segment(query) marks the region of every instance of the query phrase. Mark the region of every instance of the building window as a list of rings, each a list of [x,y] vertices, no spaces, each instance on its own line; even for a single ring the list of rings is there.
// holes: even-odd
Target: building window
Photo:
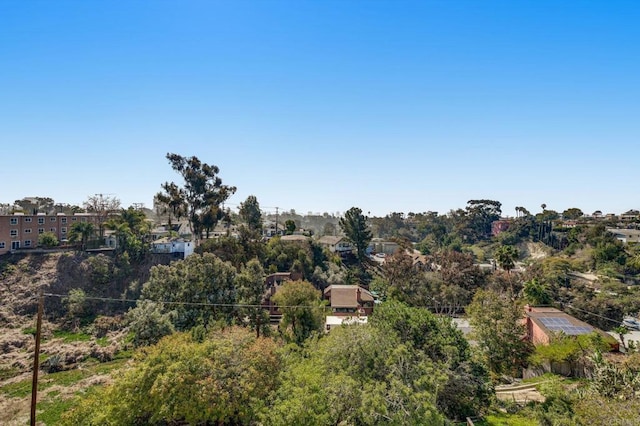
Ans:
[[[30,247],[31,245],[31,240],[25,240],[24,243],[25,247]]]
[[[10,236],[13,237],[17,237],[17,231],[16,229],[12,229],[10,232]]]
[[[0,249],[4,249],[5,247],[5,242],[0,242]]]
[[[39,217],[38,220],[38,224],[42,225],[43,224],[44,224],[45,219],[43,217]]]
[[[25,222],[28,223],[32,222],[32,218],[28,217],[26,219],[25,217]]]
[[[77,221],[77,218],[76,217],[72,217],[71,221],[72,220],[73,221]]]
[[[24,233],[27,234],[31,233],[33,231],[29,228],[25,229],[24,228]]]
[[[68,223],[67,222],[67,218],[66,217],[62,217],[61,219],[61,223],[64,224]]]
[[[50,228],[50,232],[55,233],[56,232],[56,228]]]
[[[38,230],[38,234],[43,234],[44,232],[44,228],[39,228]]]
[[[84,217],[82,217],[81,220],[81,222],[86,222],[86,218]]]
[[[11,218],[10,219],[10,224],[13,225],[17,225],[18,221],[18,218],[13,217]]]
[[[66,234],[67,230],[67,228],[65,227],[61,227],[61,232],[62,234]]]
[[[56,222],[57,218],[55,217],[51,217],[50,220],[50,222]]]

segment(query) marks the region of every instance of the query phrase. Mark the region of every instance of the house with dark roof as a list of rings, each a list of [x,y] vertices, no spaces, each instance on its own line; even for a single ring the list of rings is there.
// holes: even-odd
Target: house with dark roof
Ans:
[[[333,316],[367,316],[372,314],[375,300],[373,295],[367,290],[357,285],[330,285],[323,291],[323,298],[329,301],[329,305]]]

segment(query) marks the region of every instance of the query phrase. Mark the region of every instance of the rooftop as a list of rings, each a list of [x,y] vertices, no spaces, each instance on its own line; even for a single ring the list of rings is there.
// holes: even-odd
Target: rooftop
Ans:
[[[542,329],[546,332],[551,332],[553,333],[562,332],[567,335],[573,335],[588,334],[597,330],[596,328],[565,313],[555,308],[549,307],[528,307],[525,314],[530,318]]]
[[[324,290],[324,295],[326,296],[330,294],[331,307],[344,308],[356,308],[358,305],[358,300],[365,302],[374,302],[374,297],[369,291],[356,285],[331,285]],[[358,293],[360,293],[360,297],[358,297]]]

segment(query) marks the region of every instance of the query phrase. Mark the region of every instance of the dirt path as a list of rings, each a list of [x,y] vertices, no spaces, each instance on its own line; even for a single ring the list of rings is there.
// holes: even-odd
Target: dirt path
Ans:
[[[519,385],[498,386],[495,390],[497,399],[507,401],[511,401],[524,404],[531,401],[544,402],[545,398],[536,388],[537,384],[517,384]]]

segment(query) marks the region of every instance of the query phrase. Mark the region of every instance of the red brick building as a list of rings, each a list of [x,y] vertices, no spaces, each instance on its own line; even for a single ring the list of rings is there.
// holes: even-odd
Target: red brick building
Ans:
[[[498,235],[503,232],[508,230],[512,223],[513,222],[509,219],[502,219],[492,222],[491,227],[491,232],[494,237]]]
[[[550,343],[554,335],[562,333],[568,336],[574,336],[596,332],[603,336],[612,346],[612,350],[618,350],[617,342],[609,335],[603,331],[571,316],[555,308],[549,307],[537,307],[525,306],[525,317],[527,333],[527,339],[535,345],[548,344]]]
[[[72,225],[79,222],[89,222],[97,224],[98,218],[95,214],[79,213],[71,215],[60,213],[51,215],[47,214],[31,214],[16,213],[9,215],[0,215],[0,255],[5,254],[13,250],[35,248],[38,246],[39,235],[48,232],[53,233],[59,241],[67,240]]]

